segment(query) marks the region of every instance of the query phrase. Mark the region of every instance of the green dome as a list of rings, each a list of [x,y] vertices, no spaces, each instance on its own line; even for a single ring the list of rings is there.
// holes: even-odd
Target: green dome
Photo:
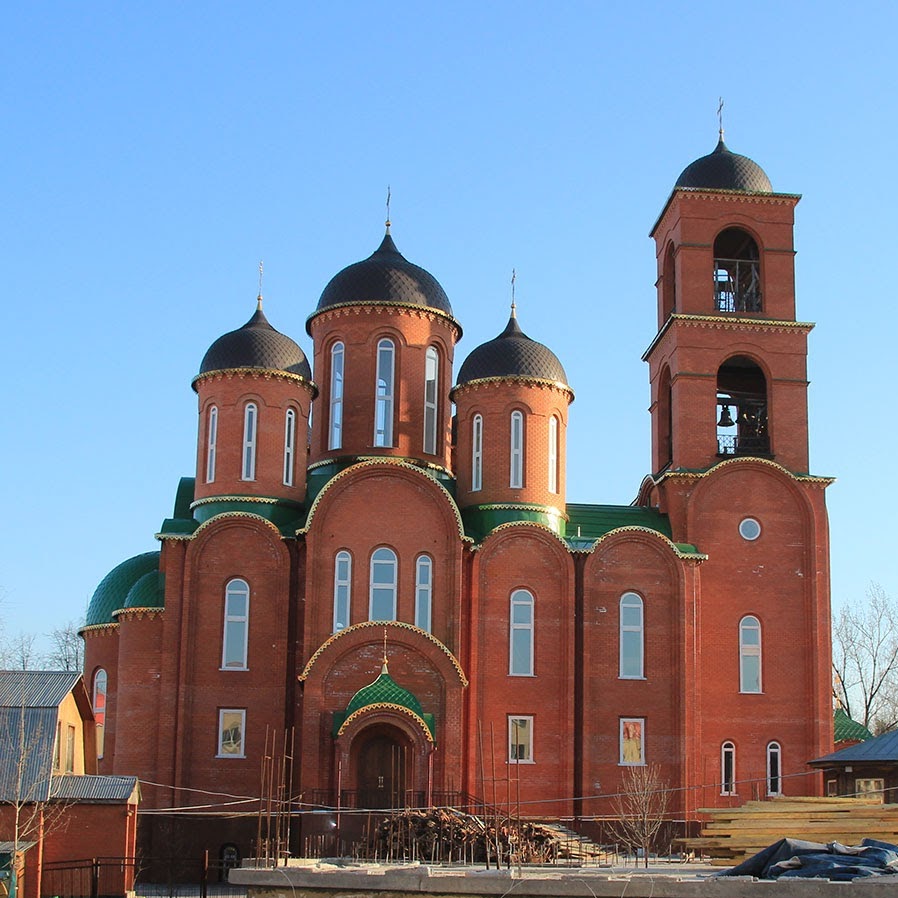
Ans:
[[[347,706],[345,714],[347,718],[356,711],[375,704],[386,703],[397,705],[408,709],[418,716],[423,718],[424,714],[421,704],[415,696],[409,691],[397,684],[385,669],[375,681],[359,690],[352,698]]]
[[[157,570],[152,570],[140,577],[129,590],[125,600],[124,608],[164,608],[164,574]]]
[[[129,559],[116,566],[101,582],[91,598],[86,615],[85,626],[92,626],[113,623],[112,613],[126,606],[129,593],[145,575],[158,571],[160,554],[159,550],[142,554]]]

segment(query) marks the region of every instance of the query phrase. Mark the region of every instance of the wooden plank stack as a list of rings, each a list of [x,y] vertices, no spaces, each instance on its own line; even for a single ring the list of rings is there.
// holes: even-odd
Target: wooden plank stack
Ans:
[[[763,801],[750,801],[737,808],[700,809],[697,813],[709,816],[708,821],[702,828],[700,837],[680,840],[685,848],[710,857],[712,864],[723,866],[735,865],[782,838],[792,838],[824,843],[836,841],[848,845],[857,845],[865,837],[898,844],[898,804],[872,803],[853,798],[779,797]]]

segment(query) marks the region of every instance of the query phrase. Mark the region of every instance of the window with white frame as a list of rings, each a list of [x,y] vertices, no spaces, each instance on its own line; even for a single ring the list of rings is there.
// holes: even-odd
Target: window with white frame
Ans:
[[[533,763],[533,716],[508,716],[509,761],[513,763]]]
[[[549,492],[554,494],[558,492],[558,436],[559,431],[558,424],[558,418],[554,415],[549,419],[548,442],[548,486]]]
[[[735,767],[735,756],[736,752],[734,743],[731,741],[725,741],[721,747],[721,770],[720,774],[721,790],[721,795],[736,795]]]
[[[217,432],[218,428],[218,408],[214,405],[209,408],[207,420],[207,442],[206,465],[206,483],[214,482],[216,473]]]
[[[369,620],[396,620],[397,581],[397,555],[390,549],[383,546],[374,551],[371,557],[370,572]]]
[[[432,603],[432,586],[433,564],[432,559],[426,555],[419,555],[416,561],[416,582],[415,623],[420,629],[430,632],[432,625],[431,615]]]
[[[427,349],[425,359],[424,423],[423,452],[429,454],[436,454],[437,450],[438,420],[438,395],[439,357],[437,349],[432,346]]]
[[[740,674],[740,691],[744,693],[758,693],[762,691],[761,682],[761,628],[759,620],[753,616],[746,616],[740,621],[739,630]]]
[[[478,491],[482,489],[482,472],[483,438],[483,420],[482,415],[478,414],[474,416],[472,423],[472,456],[471,491]]]
[[[523,474],[524,464],[523,456],[524,448],[524,420],[522,412],[516,411],[511,413],[510,424],[510,488],[523,488]]]
[[[222,669],[247,669],[248,618],[250,590],[247,581],[238,578],[228,582],[225,592],[222,660],[221,665]]]
[[[395,347],[392,341],[388,339],[381,339],[377,347],[377,360],[374,445],[378,447],[388,447],[393,445],[394,366]]]
[[[94,675],[93,696],[93,708],[95,723],[97,758],[101,759],[104,755],[104,737],[107,709],[108,675],[104,668],[98,668]]]
[[[349,620],[351,604],[351,587],[352,559],[349,551],[341,550],[335,555],[334,578],[333,625],[333,632],[337,632],[349,626]]]
[[[778,742],[772,741],[767,746],[766,773],[767,795],[778,795],[782,793],[781,747]]]
[[[342,449],[343,402],[344,388],[344,346],[343,342],[336,342],[331,349],[330,413],[329,449]]]
[[[251,402],[246,404],[244,416],[244,429],[242,471],[241,480],[250,481],[255,480],[256,464],[256,446],[258,410],[256,405]]]
[[[884,787],[884,779],[880,778],[855,778],[855,797],[872,802],[883,803],[885,794]]]
[[[619,605],[620,617],[619,674],[620,678],[639,679],[644,677],[644,607],[642,598],[637,593],[627,592],[621,597]]]
[[[620,718],[619,764],[623,766],[639,766],[646,764],[645,745],[645,718]]]
[[[528,590],[519,589],[512,592],[510,600],[510,635],[509,674],[513,676],[532,676],[534,671],[534,597]]]
[[[292,486],[294,481],[295,453],[296,439],[296,413],[294,409],[287,409],[285,416],[284,459],[284,471],[283,480],[285,485]]]
[[[246,709],[220,709],[218,725],[218,757],[245,757],[245,729]]]

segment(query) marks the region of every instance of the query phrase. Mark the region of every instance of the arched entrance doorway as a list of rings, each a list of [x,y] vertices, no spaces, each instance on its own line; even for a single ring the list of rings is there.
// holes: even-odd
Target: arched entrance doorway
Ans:
[[[378,723],[364,729],[353,743],[353,764],[358,795],[358,806],[370,808],[396,808],[418,803],[413,796],[412,772],[415,766],[414,745],[403,731],[387,723]]]

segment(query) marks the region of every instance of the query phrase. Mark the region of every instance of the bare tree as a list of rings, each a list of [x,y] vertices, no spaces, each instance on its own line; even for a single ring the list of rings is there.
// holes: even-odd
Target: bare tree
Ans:
[[[71,620],[65,624],[52,630],[47,637],[50,643],[50,649],[44,657],[44,662],[49,669],[81,672],[83,665],[83,640],[78,631],[81,626],[81,621]]]
[[[843,606],[833,624],[833,695],[848,715],[877,734],[898,727],[898,604],[878,584],[870,583],[865,600]]]
[[[25,670],[35,669],[40,662],[40,656],[37,650],[37,638],[35,634],[21,632],[5,641],[2,647],[2,666],[8,669]]]
[[[615,837],[632,848],[642,850],[645,868],[649,863],[649,855],[654,841],[666,818],[670,795],[666,781],[662,781],[658,764],[628,767],[624,772],[621,789],[614,802],[614,812],[617,819],[612,822],[610,827]]]

